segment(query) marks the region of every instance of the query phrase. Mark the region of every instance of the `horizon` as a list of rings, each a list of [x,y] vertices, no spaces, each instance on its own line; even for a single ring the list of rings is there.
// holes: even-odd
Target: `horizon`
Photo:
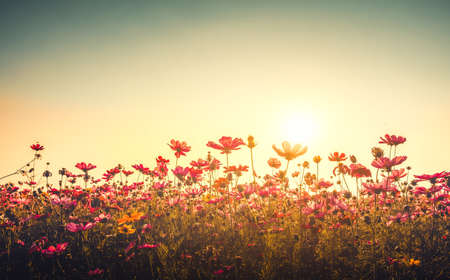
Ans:
[[[268,172],[267,159],[277,156],[270,146],[286,140],[308,146],[309,151],[297,161],[310,160],[317,154],[324,158],[336,151],[356,155],[363,165],[369,166],[371,161],[370,147],[377,146],[380,135],[391,134],[407,137],[399,152],[409,156],[405,164],[411,166],[413,174],[434,173],[450,167],[450,127],[444,123],[450,119],[450,67],[448,2],[438,0],[431,5],[414,1],[364,3],[352,1],[338,4],[330,2],[262,2],[256,6],[249,2],[232,3],[182,2],[135,3],[95,2],[60,3],[50,2],[25,5],[9,2],[0,11],[0,35],[5,43],[0,46],[0,115],[5,133],[0,146],[0,175],[11,173],[30,157],[29,146],[37,141],[46,147],[43,162],[50,161],[55,175],[60,167],[73,168],[80,161],[91,162],[104,171],[120,163],[129,166],[138,162],[152,167],[158,154],[175,161],[167,143],[172,139],[186,141],[193,149],[188,155],[189,159],[205,158],[208,149],[206,143],[227,136],[246,138],[251,133],[259,144],[255,149],[255,166],[259,173]],[[247,151],[237,151],[231,155],[231,162],[249,162]],[[223,162],[220,154],[213,151],[213,155]]]

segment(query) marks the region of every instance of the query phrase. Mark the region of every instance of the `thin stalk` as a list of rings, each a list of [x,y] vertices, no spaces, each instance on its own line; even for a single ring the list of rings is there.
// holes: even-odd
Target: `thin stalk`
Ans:
[[[250,147],[251,159],[252,174],[253,176],[253,183],[256,183],[255,175],[254,164],[253,153],[253,149],[251,148]]]

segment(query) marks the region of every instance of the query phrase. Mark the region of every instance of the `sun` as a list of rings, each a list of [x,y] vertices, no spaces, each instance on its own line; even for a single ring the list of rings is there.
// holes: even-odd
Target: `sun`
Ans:
[[[293,113],[287,116],[283,122],[281,134],[284,140],[286,140],[294,144],[301,144],[306,145],[311,144],[317,134],[318,125],[316,121],[310,115],[303,113]]]

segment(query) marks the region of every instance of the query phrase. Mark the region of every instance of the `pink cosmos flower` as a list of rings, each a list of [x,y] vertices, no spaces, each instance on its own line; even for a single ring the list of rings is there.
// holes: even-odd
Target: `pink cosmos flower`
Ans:
[[[99,268],[94,269],[96,270],[90,270],[88,273],[89,277],[90,276],[100,275],[104,273],[104,270]]]
[[[361,164],[350,164],[350,175],[353,177],[359,178],[364,177],[371,177],[371,171]]]
[[[196,169],[201,169],[209,165],[208,161],[204,160],[200,158],[196,161],[191,161],[190,165],[193,167],[198,168]]]
[[[33,149],[35,151],[40,151],[44,149],[44,146],[39,145],[41,144],[35,143],[37,144],[34,144],[30,146],[32,150]]]
[[[176,168],[172,170],[173,173],[179,180],[184,181],[184,177],[189,173],[189,167],[186,167],[184,168],[180,166],[177,166]]]
[[[67,224],[66,225],[66,229],[71,232],[85,231],[91,229],[95,224],[90,222],[83,225],[82,223],[78,224],[72,222]]]
[[[214,171],[219,169],[221,165],[221,162],[218,160],[214,158],[214,159],[210,161],[212,162],[209,162],[209,164],[206,168],[206,170],[210,171]]]
[[[50,246],[46,249],[42,249],[41,252],[44,255],[48,257],[52,257],[53,255],[62,253],[67,248],[68,244],[68,242],[64,242],[66,243],[57,244],[57,246],[56,247],[52,245]]]
[[[381,141],[378,142],[381,144],[386,144],[391,146],[395,146],[404,143],[406,140],[407,139],[401,136],[391,135],[386,134],[385,137],[386,138],[380,137]]]
[[[91,164],[91,163],[86,164],[85,162],[80,162],[82,163],[78,163],[74,166],[76,167],[84,172],[87,172],[88,171],[96,168],[96,166]]]
[[[383,181],[379,183],[362,183],[363,187],[365,188],[367,192],[372,193],[379,194],[382,192],[386,192],[390,190],[390,185],[388,182],[384,181]]]
[[[401,178],[405,177],[407,175],[404,168],[396,170],[392,170],[390,176],[388,177],[390,180],[397,181]]]
[[[207,146],[222,151],[221,153],[223,154],[227,154],[231,153],[232,150],[237,150],[241,149],[237,147],[245,144],[241,138],[234,138],[230,137],[224,136],[219,139],[219,144],[216,143],[212,141],[207,142]]]
[[[159,244],[150,244],[146,243],[141,245],[140,246],[139,244],[138,249],[149,248],[155,248],[159,246]]]
[[[166,182],[164,181],[162,182],[156,182],[153,184],[153,188],[157,190],[163,189],[167,187],[168,186]]]
[[[176,158],[180,158],[181,155],[186,156],[186,153],[190,151],[191,149],[191,147],[187,145],[187,144],[185,141],[181,142],[177,140],[172,139],[170,142],[170,144],[168,144],[171,149],[175,151],[175,154]]]
[[[432,174],[414,175],[414,177],[418,179],[417,181],[433,180],[436,182],[437,179],[443,178],[449,176],[450,176],[450,172],[449,172],[444,171],[440,172]]]
[[[143,166],[143,164],[136,164],[131,166],[136,170],[141,172],[142,173],[146,174],[150,171],[149,168]]]
[[[377,159],[373,160],[372,164],[371,165],[376,168],[380,169],[384,168],[385,169],[389,169],[404,162],[407,158],[407,156],[397,156],[392,159],[390,159],[386,157],[381,157]]]
[[[317,189],[321,189],[330,187],[334,184],[333,183],[329,181],[325,181],[322,177],[319,181],[315,181],[314,184],[315,185]]]
[[[100,222],[104,222],[111,218],[111,215],[109,214],[105,215],[104,213],[101,213],[99,216],[94,218],[94,220],[96,223]]]

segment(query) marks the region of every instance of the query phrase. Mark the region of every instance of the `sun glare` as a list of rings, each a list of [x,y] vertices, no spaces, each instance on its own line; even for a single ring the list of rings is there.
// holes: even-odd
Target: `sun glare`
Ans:
[[[308,116],[309,115],[299,113],[295,113],[287,117],[283,123],[282,130],[282,134],[280,134],[284,136],[284,140],[286,140],[292,143],[297,143],[301,144],[306,145],[310,144],[313,140],[317,133],[317,124],[312,117]]]

